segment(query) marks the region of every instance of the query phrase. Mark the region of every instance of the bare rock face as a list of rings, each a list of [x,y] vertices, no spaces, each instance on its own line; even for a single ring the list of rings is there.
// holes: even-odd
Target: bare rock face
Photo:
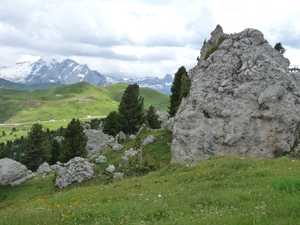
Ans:
[[[35,175],[32,171],[28,170],[27,171],[27,167],[19,162],[16,161],[8,158],[3,158],[1,159],[0,160],[0,185],[9,185],[13,186],[21,184],[23,182],[29,178],[35,176]]]
[[[56,179],[55,185],[61,188],[69,185],[72,183],[76,182],[80,183],[93,177],[94,172],[93,168],[94,166],[93,164],[88,162],[88,160],[80,157],[76,157],[59,167],[58,176]]]
[[[289,60],[283,57],[280,53],[273,49],[264,38],[262,33],[255,29],[247,29],[239,33],[232,35],[227,35],[227,39],[223,41],[219,48],[205,60],[202,55],[196,66],[189,71],[192,80],[192,84],[189,95],[182,102],[174,119],[173,138],[171,150],[172,154],[171,162],[182,161],[194,161],[217,155],[224,155],[233,154],[243,156],[273,158],[288,152],[299,136],[300,124],[300,73],[288,73]],[[212,46],[220,36],[224,35],[221,28],[217,27],[216,31],[212,33],[212,38],[203,47],[200,54],[205,54],[205,50],[210,49],[206,45]]]
[[[88,140],[87,143],[88,153],[88,157],[91,157],[95,155],[100,154],[102,150],[104,150],[114,142],[114,138],[112,136],[105,134],[100,130],[96,130],[90,129],[88,130],[84,130]]]

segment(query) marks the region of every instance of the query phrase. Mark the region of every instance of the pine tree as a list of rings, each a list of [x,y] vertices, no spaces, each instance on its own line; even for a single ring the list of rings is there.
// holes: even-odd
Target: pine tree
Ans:
[[[60,143],[55,139],[52,140],[51,148],[51,152],[50,165],[56,164],[57,161],[60,161],[61,147]]]
[[[276,43],[275,47],[274,45],[274,49],[278,51],[280,54],[284,54],[286,50],[282,45],[280,41],[279,43]]]
[[[181,89],[182,83],[181,85],[182,80],[181,80],[183,75],[187,75],[187,72],[184,66],[183,66],[178,69],[178,70],[175,74],[175,75],[171,89],[171,93],[172,93],[170,97],[170,102],[169,111],[168,111],[171,117],[174,117],[180,105],[181,101]]]
[[[103,132],[107,134],[112,135],[114,136],[118,134],[120,130],[118,121],[119,117],[119,116],[118,112],[114,111],[111,111],[108,116],[105,118],[103,128]]]
[[[139,86],[136,84],[130,84],[126,89],[123,94],[118,110],[119,116],[119,120],[120,130],[127,134],[132,134],[136,133],[141,125],[143,124],[144,120],[144,99],[140,96],[139,95]]]
[[[36,171],[41,164],[49,158],[49,145],[47,141],[46,133],[43,131],[43,127],[42,124],[36,123],[31,127],[28,133],[27,141],[25,145],[26,146],[25,155],[20,159],[23,164],[27,166],[27,168],[33,171]]]
[[[180,100],[180,104],[181,102],[183,97],[187,97],[187,96],[189,93],[191,85],[191,81],[189,76],[187,75],[189,74],[183,74],[181,78],[181,85]]]
[[[159,129],[160,127],[160,121],[158,120],[158,116],[155,111],[155,107],[151,105],[147,111],[146,118],[147,121],[150,128],[155,129]]]
[[[64,154],[62,158],[64,163],[75,157],[86,157],[87,155],[87,151],[86,147],[87,143],[87,138],[82,127],[79,119],[77,119],[73,118],[66,128],[64,133],[63,136],[64,138],[62,142],[63,148],[63,154]]]

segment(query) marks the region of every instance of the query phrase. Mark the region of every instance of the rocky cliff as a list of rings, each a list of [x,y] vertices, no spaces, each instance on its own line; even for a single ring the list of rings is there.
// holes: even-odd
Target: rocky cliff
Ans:
[[[172,148],[172,162],[181,161],[194,161],[217,155],[224,155],[233,154],[252,157],[277,157],[289,152],[295,141],[299,137],[300,123],[300,73],[288,73],[289,60],[271,47],[265,39],[262,33],[255,29],[246,29],[239,33],[229,35],[224,33],[219,24],[212,33],[211,39],[206,42],[200,51],[201,55],[197,65],[189,71],[192,80],[192,84],[189,95],[182,101],[174,121]],[[220,38],[226,39],[220,44]],[[210,51],[210,55],[205,54]]]

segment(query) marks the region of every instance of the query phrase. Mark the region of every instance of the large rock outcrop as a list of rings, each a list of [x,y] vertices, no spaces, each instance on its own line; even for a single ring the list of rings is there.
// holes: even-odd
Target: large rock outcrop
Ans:
[[[217,155],[225,155],[232,154],[253,157],[276,157],[288,152],[299,136],[300,122],[300,78],[299,73],[288,73],[289,60],[285,58],[277,51],[272,48],[264,38],[262,33],[255,29],[246,29],[239,33],[228,35],[226,40],[205,61],[203,56],[210,48],[216,44],[219,38],[224,35],[221,27],[217,26],[216,30],[211,33],[212,38],[203,45],[201,52],[201,56],[196,66],[189,71],[192,80],[192,84],[189,95],[183,100],[174,119],[172,150],[172,162],[179,161],[194,161]]]
[[[88,157],[92,157],[92,156],[100,154],[102,150],[106,149],[107,148],[113,143],[115,139],[112,136],[105,134],[100,130],[95,130],[91,129],[89,130],[84,130],[85,133],[87,137],[88,141],[87,140]]]
[[[92,178],[94,174],[94,164],[88,162],[88,160],[80,157],[76,157],[59,167],[58,173],[58,177],[56,178],[55,185],[61,188],[69,185],[75,182],[76,182],[80,183],[84,181]]]
[[[0,185],[9,185],[13,186],[21,184],[23,182],[29,178],[35,176],[35,175],[32,171],[28,170],[27,171],[27,167],[19,162],[16,161],[8,158],[3,158],[1,159],[0,160]]]

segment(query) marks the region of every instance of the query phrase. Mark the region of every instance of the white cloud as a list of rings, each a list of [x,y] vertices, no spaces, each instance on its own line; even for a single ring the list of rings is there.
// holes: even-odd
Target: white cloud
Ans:
[[[164,1],[130,0],[125,1],[119,0],[50,0],[46,1],[32,0],[1,0],[0,5],[0,66],[8,65],[20,60],[40,57],[71,58],[85,64],[105,75],[129,77],[157,76],[162,77],[167,73],[174,74],[180,66],[184,65],[188,69],[195,65],[197,56],[204,40],[210,38],[210,32],[220,23],[225,33],[239,32],[249,27],[260,29],[273,47],[279,41],[287,48],[285,56],[290,58],[292,64],[300,64],[300,33],[299,10],[295,7],[290,7],[295,1],[287,0],[282,4],[261,0],[254,0],[250,2],[243,2],[236,0],[221,1],[217,0],[168,0]]]

